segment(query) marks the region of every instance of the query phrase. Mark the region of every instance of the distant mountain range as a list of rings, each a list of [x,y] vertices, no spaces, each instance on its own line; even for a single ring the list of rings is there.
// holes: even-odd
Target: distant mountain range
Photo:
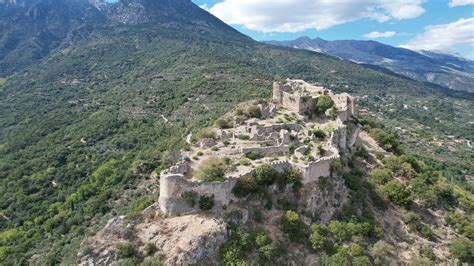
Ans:
[[[320,38],[312,39],[308,37],[303,37],[290,41],[272,41],[266,42],[271,44],[319,52],[327,54],[358,63],[364,64],[368,64],[386,68],[401,75],[423,82],[429,82],[444,86],[456,90],[461,90],[474,92],[474,61],[452,55],[429,51],[414,51],[402,48],[393,47],[374,41],[348,40],[327,41]]]

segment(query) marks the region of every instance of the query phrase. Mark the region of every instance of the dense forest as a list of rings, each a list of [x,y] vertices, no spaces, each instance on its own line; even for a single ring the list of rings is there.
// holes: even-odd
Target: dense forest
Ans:
[[[239,102],[270,97],[272,81],[288,77],[320,83],[338,92],[344,91],[360,97],[359,112],[370,117],[390,134],[398,135],[408,151],[419,159],[400,158],[402,165],[407,159],[414,171],[416,182],[427,171],[437,171],[446,178],[433,180],[433,186],[446,179],[473,193],[474,187],[468,176],[474,176],[473,151],[465,143],[454,140],[474,140],[472,126],[473,94],[452,92],[431,84],[424,84],[313,52],[276,47],[255,42],[239,34],[216,28],[200,31],[186,24],[157,25],[152,23],[136,25],[105,23],[82,29],[85,37],[78,38],[70,45],[59,46],[46,56],[18,70],[6,73],[0,80],[0,264],[27,264],[33,255],[40,254],[39,265],[74,264],[77,248],[84,237],[96,231],[110,218],[118,214],[132,214],[140,211],[157,199],[158,195],[134,191],[136,186],[156,169],[170,166],[176,159],[175,152],[183,147],[185,135],[208,125]],[[390,191],[392,174],[400,169],[393,168],[394,162],[386,162],[387,172],[374,174],[374,183]],[[425,160],[431,167],[417,169],[417,160]],[[311,228],[311,235],[332,229],[328,228]],[[411,203],[401,198],[399,204],[404,206]],[[420,186],[414,193],[425,190]],[[426,195],[428,201],[434,195]]]

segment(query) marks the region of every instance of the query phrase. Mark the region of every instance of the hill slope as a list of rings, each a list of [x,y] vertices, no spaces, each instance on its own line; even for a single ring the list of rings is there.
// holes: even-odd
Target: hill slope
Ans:
[[[405,76],[421,81],[427,81],[447,87],[451,89],[474,92],[474,62],[469,60],[445,54],[425,51],[421,52],[417,52],[402,48],[398,48],[372,41],[345,40],[327,41],[319,38],[311,39],[307,37],[302,37],[292,41],[271,41],[267,43],[278,45],[320,52],[335,56],[359,63],[370,64],[386,68]]]
[[[3,59],[1,63],[7,66],[5,84],[0,83],[0,228],[0,263],[7,264],[33,259],[41,263],[75,263],[75,253],[85,234],[96,231],[110,218],[120,214],[134,215],[158,198],[145,187],[137,187],[154,169],[167,167],[176,159],[173,152],[183,147],[186,134],[213,123],[214,119],[242,101],[268,97],[273,80],[289,77],[321,82],[337,91],[346,91],[367,98],[359,103],[361,108],[381,121],[390,129],[399,128],[402,139],[417,142],[409,146],[413,152],[438,160],[433,165],[450,179],[466,185],[465,175],[472,174],[472,154],[465,143],[450,143],[449,134],[460,140],[473,140],[472,131],[468,123],[472,118],[473,103],[471,94],[446,92],[443,88],[426,85],[379,72],[355,64],[312,52],[271,46],[255,42],[228,27],[202,10],[186,1],[129,0],[117,5],[101,7],[77,0],[63,2],[87,5],[86,11],[98,15],[69,31],[66,38],[41,57],[29,57],[17,65]],[[179,8],[191,8],[194,20],[184,22]],[[169,21],[159,22],[162,10],[169,10]],[[50,21],[55,12],[46,12],[45,21]],[[445,144],[439,147],[433,145],[433,137]],[[50,3],[46,0],[38,0],[33,3]],[[130,6],[137,6],[139,11],[131,11]],[[146,6],[145,16],[140,10]],[[78,17],[87,17],[81,12]]]

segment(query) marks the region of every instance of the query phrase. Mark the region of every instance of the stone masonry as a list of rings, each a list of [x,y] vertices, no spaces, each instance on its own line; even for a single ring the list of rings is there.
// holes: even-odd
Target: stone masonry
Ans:
[[[340,157],[340,152],[347,148],[347,132],[345,123],[355,114],[355,99],[346,93],[336,95],[326,88],[313,85],[300,80],[289,80],[284,84],[274,82],[272,104],[259,104],[262,114],[262,119],[250,118],[242,125],[236,125],[231,129],[216,129],[217,140],[202,140],[189,152],[183,152],[184,157],[188,158],[160,174],[160,193],[159,204],[162,212],[169,216],[174,216],[201,212],[197,203],[193,205],[185,200],[186,194],[192,194],[196,196],[196,201],[203,196],[213,199],[214,204],[210,212],[219,213],[229,205],[240,200],[232,194],[232,190],[239,178],[254,176],[254,166],[266,163],[277,171],[282,172],[291,167],[298,169],[301,174],[303,185],[313,182],[318,181],[320,177],[331,177],[331,163]],[[227,156],[234,161],[240,160],[250,153],[259,154],[260,158],[252,162],[251,166],[240,165],[231,173],[227,173],[225,181],[221,182],[203,182],[193,178],[193,171],[199,167],[200,159],[193,155],[198,152],[213,157],[222,158]],[[312,121],[305,115],[313,110],[318,98],[323,95],[331,96],[338,111],[336,121],[331,121],[326,118]],[[312,132],[316,128],[325,128],[329,136],[323,140],[315,138]],[[297,122],[280,122],[284,119],[293,119]],[[323,155],[316,151],[323,150]],[[210,149],[213,145],[218,148]],[[195,158],[190,161],[189,157]],[[248,137],[238,137],[244,135]]]

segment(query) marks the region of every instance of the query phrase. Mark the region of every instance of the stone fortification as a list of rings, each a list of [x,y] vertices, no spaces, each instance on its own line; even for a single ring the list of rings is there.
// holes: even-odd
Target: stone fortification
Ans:
[[[202,182],[192,178],[188,178],[181,174],[174,174],[167,172],[162,173],[160,176],[160,195],[159,202],[161,210],[166,214],[170,216],[189,214],[200,212],[199,199],[204,196],[213,200],[213,206],[210,212],[220,212],[224,208],[226,208],[233,199],[235,201],[239,199],[233,197],[232,190],[236,183],[237,179],[247,176],[253,176],[254,170],[252,169],[247,172],[234,176],[227,177],[224,182]],[[194,195],[194,204],[190,204],[186,199],[186,195]]]
[[[349,94],[345,93],[335,95],[330,90],[323,87],[310,84],[300,80],[287,80],[285,84],[276,81],[273,85],[273,103],[279,107],[285,108],[291,111],[302,114],[311,113],[314,109],[318,98],[324,95],[331,97],[335,104],[338,111],[338,117],[344,122],[350,119],[355,113],[355,98],[351,97]]]
[[[216,139],[204,139],[182,157],[193,159],[181,162],[160,174],[160,192],[159,205],[164,214],[171,216],[201,212],[199,200],[204,197],[213,201],[213,205],[209,212],[220,213],[230,204],[240,200],[231,193],[238,179],[246,177],[253,177],[255,165],[266,163],[281,174],[290,168],[297,168],[301,174],[301,182],[305,185],[311,186],[322,177],[331,177],[332,163],[340,157],[340,151],[347,149],[347,121],[351,119],[355,112],[355,99],[347,94],[333,94],[330,90],[297,80],[288,80],[285,84],[275,83],[273,89],[273,103],[255,105],[260,108],[263,118],[259,119],[253,118],[246,121],[241,125],[236,125],[231,129],[217,129]],[[220,158],[226,158],[233,163],[245,160],[250,161],[246,157],[253,158],[253,163],[238,166],[237,173],[231,174],[222,182],[202,182],[193,178],[192,174],[194,167],[199,167],[200,156]],[[330,96],[333,100],[337,109],[337,116],[334,122],[326,117],[316,118],[305,114],[313,109],[318,97],[324,96]],[[277,121],[282,117],[295,117],[299,116],[299,123],[288,121],[283,123]],[[328,137],[316,137],[314,129],[325,129]],[[261,156],[247,156],[251,153],[255,153]],[[235,137],[246,134],[247,138]],[[323,155],[319,154],[322,149]]]

